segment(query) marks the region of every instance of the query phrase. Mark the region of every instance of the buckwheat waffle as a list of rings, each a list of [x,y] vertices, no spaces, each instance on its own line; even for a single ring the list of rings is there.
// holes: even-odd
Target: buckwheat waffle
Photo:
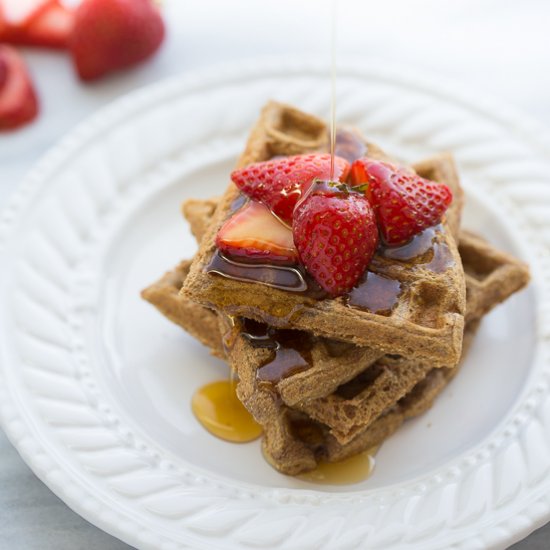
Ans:
[[[528,282],[530,277],[527,265],[511,256],[496,249],[482,238],[471,232],[462,229],[460,234],[459,251],[464,265],[467,290],[467,303],[466,322],[477,319],[489,311],[493,304],[497,304],[505,300],[512,294],[525,286]]]
[[[232,280],[206,271],[216,253],[215,238],[219,228],[230,213],[240,192],[231,183],[215,212],[182,290],[183,295],[201,304],[229,315],[250,318],[274,326],[308,331],[322,337],[335,338],[334,327],[338,327],[337,339],[354,344],[367,346],[381,354],[398,354],[412,359],[429,360],[433,366],[453,366],[459,360],[464,326],[465,290],[462,267],[452,232],[458,225],[461,203],[460,188],[453,189],[456,198],[440,228],[428,238],[428,246],[423,255],[413,262],[399,260],[389,254],[375,256],[369,268],[375,274],[398,281],[400,288],[397,304],[387,316],[348,306],[345,297],[333,299],[319,299],[300,293],[270,287],[265,284]],[[278,155],[287,155],[326,149],[327,129],[323,121],[287,106],[271,102],[264,108],[238,164],[242,166]],[[367,154],[372,157],[386,158],[377,147],[367,143]],[[454,172],[449,158],[442,158],[440,163],[447,162],[449,174]],[[445,181],[452,187],[453,181]]]
[[[192,260],[183,260],[173,270],[168,272],[156,282],[142,291],[142,297],[153,305],[165,316],[173,322],[177,324],[206,346],[210,348],[213,355],[224,358],[225,354],[219,332],[217,313],[188,300],[180,299],[179,292],[189,272]]]
[[[357,453],[377,446],[397,430],[405,420],[420,414],[429,408],[436,397],[457,372],[458,368],[430,368],[423,378],[415,384],[412,390],[383,410],[376,420],[357,432],[351,441],[342,444],[332,433],[328,426],[311,418],[304,412],[287,406],[272,391],[258,390],[255,371],[259,365],[250,365],[247,361],[256,361],[257,357],[247,340],[239,337],[233,344],[231,354],[235,360],[240,379],[239,396],[252,407],[257,419],[263,426],[265,431],[263,445],[265,455],[278,470],[293,475],[314,468],[319,460],[337,461]],[[480,238],[466,234],[470,251],[477,244],[479,253],[485,249],[488,257],[499,258],[494,263],[494,270],[481,277],[476,265],[466,263],[467,280],[473,280],[472,273],[476,273],[475,281],[478,286],[476,301],[464,334],[463,356],[465,354],[478,326],[480,317],[527,283],[529,277],[527,268],[520,262],[503,253],[498,252]],[[168,310],[186,312],[178,319],[171,318],[184,328],[188,328],[204,343],[213,337],[211,322],[195,324],[194,319],[209,318],[211,311],[176,294],[173,288],[173,281],[185,279],[188,263],[181,261],[170,278],[163,277],[156,285],[154,294],[144,291],[144,296],[165,313],[168,301],[176,302]],[[226,326],[216,332],[217,343],[214,350],[220,349]],[[515,283],[497,285],[495,275],[499,273]],[[415,363],[401,358],[401,366],[403,370],[408,366],[415,369]],[[497,286],[507,289],[508,295],[501,291],[498,295],[491,289]],[[179,307],[180,301],[186,301],[189,311]],[[364,391],[368,389],[368,381],[363,377]],[[163,284],[165,299],[159,300]]]
[[[275,468],[285,474],[294,475],[314,469],[320,461],[335,462],[363,451],[375,448],[396,431],[404,421],[420,414],[430,408],[434,400],[459,370],[459,365],[452,368],[434,368],[403,397],[384,411],[374,422],[356,434],[354,438],[345,443],[338,441],[327,426],[309,417],[305,413],[282,404],[275,394],[266,391],[260,392],[256,390],[256,382],[251,370],[247,368],[239,369],[244,375],[240,380],[237,390],[238,396],[250,409],[264,430],[262,445],[264,455]],[[477,328],[477,321],[467,325],[464,335],[464,354]],[[247,359],[247,347],[241,348],[238,341],[233,348],[235,357],[239,360]],[[414,362],[402,360],[412,366]]]
[[[355,446],[360,441],[359,434],[367,441],[372,441],[374,434],[385,433],[401,416],[394,411],[369,432],[364,431],[384,410],[393,405],[430,372],[431,366],[389,357],[377,362],[379,356],[361,348],[318,338],[316,345],[318,351],[312,355],[312,367],[305,372],[311,373],[306,377],[301,373],[280,381],[276,388],[286,402],[309,414],[309,418],[296,410],[285,413],[284,418],[293,418],[298,424],[316,419],[323,425],[324,439],[334,455],[339,456],[348,448],[346,443],[353,439]],[[526,265],[495,249],[483,240],[468,232],[462,232],[459,247],[464,253],[464,267],[466,276],[468,300],[467,317],[470,321],[466,335],[472,335],[474,323],[492,307],[526,284],[529,277]],[[164,313],[197,336],[197,326],[194,320],[204,315],[208,321],[204,326],[201,341],[212,340],[213,334],[210,322],[212,312],[177,295],[172,281],[181,281],[186,277],[188,264],[182,262],[171,276],[165,277],[144,292],[144,296]],[[208,222],[203,218],[213,211],[213,202],[193,201],[186,204],[184,211],[193,232],[199,241]],[[432,372],[426,382],[419,385],[411,395],[424,396],[421,402],[427,407],[426,389],[421,392],[419,388],[429,388],[430,394],[453,374],[450,369],[444,369],[441,375]],[[312,389],[328,396],[301,402],[286,398],[298,395],[307,395]],[[342,376],[346,379],[351,375],[345,371],[362,373],[333,393],[332,388]],[[263,349],[253,359],[259,362],[249,370],[255,371],[271,352]],[[177,311],[182,301],[195,313],[181,307],[183,315],[180,319],[173,319],[172,311]],[[217,332],[217,345],[214,349],[219,352],[221,337]],[[323,384],[331,371],[334,377]],[[267,431],[281,432],[272,426]],[[243,364],[242,358],[238,358],[238,364]],[[412,402],[412,396],[403,402]],[[300,390],[284,391],[296,387]],[[407,414],[413,409],[408,405]],[[177,302],[170,306],[169,301]],[[420,410],[416,404],[414,410]]]
[[[285,473],[294,474],[313,468],[319,460],[336,461],[378,445],[398,428],[406,418],[418,415],[430,407],[434,399],[456,373],[459,367],[437,368],[414,359],[386,355],[370,363],[364,363],[360,374],[324,397],[288,406],[277,392],[277,386],[267,386],[258,379],[258,370],[273,354],[273,350],[257,348],[243,332],[243,321],[220,316],[221,330],[225,337],[232,332],[236,335],[227,348],[228,360],[239,375],[238,396],[264,429],[264,453],[275,467]],[[468,291],[470,282],[474,282],[475,290],[467,302],[468,322],[465,328],[463,354],[465,354],[483,315],[527,283],[529,278],[528,270],[522,263],[494,249],[480,238],[466,233],[463,246],[472,253],[465,262]],[[478,259],[493,258],[493,270],[480,277],[477,263],[470,263],[474,258]]]
[[[376,361],[354,378],[324,397],[292,403],[285,402],[308,414],[308,416],[325,424],[331,429],[331,434],[341,443],[346,443],[372,422],[389,406],[411,390],[418,381],[423,379],[432,368],[430,362],[412,361],[384,356]],[[495,306],[526,285],[529,279],[529,272],[525,264],[493,247],[483,239],[467,231],[461,231],[459,242],[459,249],[465,274],[467,299],[466,304],[467,333],[473,333],[471,327]]]

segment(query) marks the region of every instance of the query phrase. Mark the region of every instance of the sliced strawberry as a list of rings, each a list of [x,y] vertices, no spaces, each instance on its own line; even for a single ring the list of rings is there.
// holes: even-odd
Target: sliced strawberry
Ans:
[[[293,232],[295,244],[302,262],[321,287],[334,296],[345,294],[357,283],[365,271],[371,260],[378,244],[378,232],[372,207],[362,193],[355,192],[342,185],[336,187],[321,183],[315,183],[311,190],[297,206],[294,213]]]
[[[9,37],[10,28],[4,17],[4,15],[1,10],[1,4],[0,7],[0,42],[2,43],[7,42],[7,38]]]
[[[408,241],[414,236],[427,228],[438,224],[452,201],[452,191],[444,184],[422,178],[412,171],[395,166],[389,163],[364,158],[358,160],[353,163],[350,174],[350,181],[353,186],[367,183],[366,194],[374,208],[382,236],[386,244],[393,246],[402,245]]]
[[[279,158],[268,161],[255,163],[231,173],[231,179],[243,193],[253,199],[265,203],[277,216],[286,221],[291,222],[294,208],[302,195],[309,187],[315,178],[326,180],[330,178],[331,157],[327,154],[306,154]],[[349,165],[345,159],[335,156],[334,179],[344,181],[348,177]]]
[[[25,65],[23,59],[13,47],[0,44],[0,67],[4,67],[0,71],[3,75],[3,84],[0,88],[0,131],[14,129],[24,125],[34,119],[38,112],[38,103],[36,94]]]
[[[365,164],[367,159],[363,158],[354,161],[351,165],[348,177],[349,184],[353,187],[368,183],[369,181],[369,177],[366,171]]]
[[[127,68],[141,62],[152,55],[160,47],[165,35],[165,27],[160,12],[152,0],[83,0],[76,10],[75,25],[70,44],[73,61],[80,78],[85,81],[95,80],[111,72]]]
[[[216,238],[216,245],[223,252],[233,256],[237,256],[252,261],[262,261],[284,263],[291,263],[296,261],[297,255],[293,240],[292,231],[272,214],[266,206],[256,201],[251,201],[225,222],[219,231]]]
[[[67,48],[69,43],[74,24],[74,12],[68,9],[57,0],[48,2],[47,8],[43,10],[29,21],[26,31],[24,44],[28,45],[49,47],[54,48]]]
[[[14,13],[15,6],[11,4],[16,4],[20,0],[4,0],[5,6],[11,8],[11,17],[7,19],[4,31],[0,25],[0,39],[4,42],[21,45],[55,48],[66,48],[73,28],[74,18],[74,13],[57,0],[51,0],[27,2],[23,9],[20,5]]]

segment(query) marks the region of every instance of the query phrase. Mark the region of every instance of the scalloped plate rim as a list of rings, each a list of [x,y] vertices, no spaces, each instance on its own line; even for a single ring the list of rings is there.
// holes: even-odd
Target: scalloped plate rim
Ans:
[[[207,86],[215,82],[224,83],[227,77],[244,78],[264,77],[273,72],[279,74],[284,71],[291,73],[306,69],[312,72],[318,72],[320,67],[327,67],[324,62],[313,67],[308,58],[289,63],[281,59],[259,60],[224,65],[222,72],[218,66],[181,77],[173,77],[131,93],[116,100],[80,124],[40,159],[10,198],[7,204],[0,212],[0,256],[4,255],[11,229],[15,229],[15,222],[19,208],[29,201],[41,182],[45,180],[73,153],[103,128],[108,128],[115,122],[141,107],[154,104],[154,97],[166,94],[170,95],[176,91],[192,91],[195,85]],[[550,151],[550,134],[537,122],[515,110],[491,99],[485,99],[459,89],[454,85],[441,83],[439,79],[421,77],[409,70],[390,68],[374,64],[348,62],[344,65],[365,74],[374,74],[378,77],[388,78],[405,86],[411,85],[427,92],[434,92],[454,101],[458,101],[470,108],[477,108],[485,115],[512,124],[540,147]],[[47,477],[45,464],[33,460],[25,445],[21,445],[19,430],[21,426],[14,424],[7,406],[3,402],[0,406],[0,424],[31,469],[57,494],[72,508],[91,522],[131,543],[140,542],[123,533],[113,522],[101,517],[99,513],[90,512],[85,506],[71,497],[54,477]],[[544,513],[540,512],[532,524],[517,530],[516,535],[520,537],[548,520],[550,514],[548,510]],[[48,440],[40,440],[45,447]]]

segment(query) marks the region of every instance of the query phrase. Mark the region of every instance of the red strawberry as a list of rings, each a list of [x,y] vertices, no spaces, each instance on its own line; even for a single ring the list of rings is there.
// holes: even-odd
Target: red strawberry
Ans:
[[[331,158],[329,154],[305,154],[273,159],[268,161],[255,163],[233,172],[230,177],[240,190],[251,198],[264,203],[279,217],[289,223],[292,218],[293,210],[301,196],[309,187],[315,178],[327,180],[330,176]],[[347,161],[339,157],[335,157],[334,179],[345,181],[349,170],[349,165]]]
[[[372,207],[362,194],[355,192],[344,186],[331,186],[321,181],[315,185],[297,206],[294,215],[293,229],[294,241],[302,262],[321,287],[332,295],[337,296],[348,292],[360,279],[371,260],[378,244],[378,232]]]
[[[8,75],[8,66],[6,61],[5,58],[0,56],[0,92],[7,79]]]
[[[67,48],[69,44],[69,40],[73,30],[74,20],[74,12],[68,9],[57,0],[51,0],[45,4],[45,8],[35,15],[29,22],[19,42],[21,44],[33,46],[41,46],[55,48]]]
[[[164,39],[165,27],[159,11],[152,0],[83,0],[76,10],[74,31],[70,43],[70,48],[79,77],[85,81],[95,80],[108,73],[129,67],[139,63],[152,55],[159,47]]]
[[[61,4],[59,0],[31,0],[20,4],[20,0],[4,0],[2,7],[10,9],[11,14],[5,14],[5,25],[0,27],[0,40],[14,44],[30,46],[39,46],[55,48],[67,48],[73,25],[73,12]]]
[[[38,101],[23,59],[13,47],[0,44],[0,131],[14,129],[24,125],[34,119],[38,112]]]
[[[267,207],[258,202],[251,201],[226,221],[219,231],[216,238],[216,245],[221,251],[233,256],[238,256],[246,260],[291,263],[297,260],[297,253],[294,244],[291,230],[274,216]]]
[[[364,158],[353,162],[350,179],[352,185],[367,184],[366,194],[374,208],[382,236],[386,244],[391,246],[402,245],[408,241],[415,235],[427,228],[439,223],[452,200],[452,191],[444,184],[428,180],[417,175],[412,171],[387,163]]]

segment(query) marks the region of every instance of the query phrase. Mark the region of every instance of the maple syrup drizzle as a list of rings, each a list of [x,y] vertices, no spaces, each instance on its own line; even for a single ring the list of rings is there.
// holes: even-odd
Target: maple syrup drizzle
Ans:
[[[336,27],[336,4],[336,0],[332,0],[331,5],[331,72],[330,76],[331,80],[331,95],[330,130],[330,153],[331,157],[330,174],[330,181],[334,180],[335,153],[336,139]]]
[[[282,379],[302,371],[310,367],[309,362],[305,359],[300,351],[290,348],[281,347],[275,351],[275,358],[260,367],[257,372],[257,378],[260,383],[276,384]]]
[[[236,384],[233,377],[229,379],[212,382],[198,389],[193,396],[191,405],[193,413],[204,428],[212,434],[224,440],[236,443],[243,443],[255,440],[261,435],[262,429],[238,398],[236,394]]]
[[[409,242],[404,245],[395,247],[381,247],[380,252],[380,256],[390,259],[407,262],[416,263],[424,263],[425,255],[431,250],[437,236],[442,230],[441,224],[426,229],[412,238]]]
[[[225,321],[226,329],[222,336],[222,343],[224,351],[226,356],[229,356],[237,339],[239,335],[239,328],[237,325],[235,317],[231,315],[223,313],[219,313],[219,315],[223,315],[223,320]],[[231,369],[231,376],[233,377],[233,369]]]
[[[442,243],[435,243],[433,246],[433,256],[430,262],[427,263],[424,267],[427,269],[436,273],[441,273],[445,271],[453,266],[455,262],[450,250],[446,244]]]
[[[243,262],[225,255],[218,250],[212,256],[210,262],[205,269],[207,273],[214,273],[227,278],[245,282],[260,283],[273,288],[297,293],[316,300],[322,300],[328,296],[300,264],[280,265]],[[423,231],[406,244],[398,247],[380,246],[375,257],[396,260],[413,266],[422,264],[422,268],[440,274],[454,265],[454,259],[447,245],[436,240],[442,229],[442,225],[437,225]],[[382,315],[389,315],[396,304],[402,288],[398,281],[366,271],[366,275],[357,286],[350,291],[345,298],[348,305]]]
[[[248,339],[253,347],[266,348],[272,350],[272,355],[256,370],[256,379],[260,385],[273,386],[283,379],[296,373],[301,372],[311,367],[311,359],[310,352],[313,345],[313,338],[305,333],[294,330],[279,330],[251,320],[243,320],[243,336]]]
[[[230,279],[246,282],[257,282],[275,288],[297,292],[305,292],[308,288],[308,284],[305,279],[305,273],[297,266],[280,266],[271,264],[251,263],[242,262],[228,257],[217,250],[213,255],[211,260],[206,269],[206,273],[214,273]]]
[[[301,474],[297,477],[305,481],[318,484],[337,485],[344,485],[358,483],[368,478],[372,473],[375,465],[374,450],[368,450],[337,462],[320,462],[314,470]]]
[[[394,279],[383,277],[373,272],[367,271],[361,282],[348,293],[348,305],[360,308],[376,314],[385,315],[389,315],[397,303],[402,290],[401,283]]]
[[[441,273],[453,266],[454,260],[450,250],[446,244],[438,241],[438,236],[443,232],[441,224],[428,228],[417,235],[408,243],[399,247],[388,247],[380,249],[380,256],[386,258],[409,263],[414,265],[423,264],[423,268],[437,273]]]
[[[233,200],[229,208],[229,214],[232,215],[242,208],[249,200],[249,198],[243,193],[239,193],[237,197]]]

